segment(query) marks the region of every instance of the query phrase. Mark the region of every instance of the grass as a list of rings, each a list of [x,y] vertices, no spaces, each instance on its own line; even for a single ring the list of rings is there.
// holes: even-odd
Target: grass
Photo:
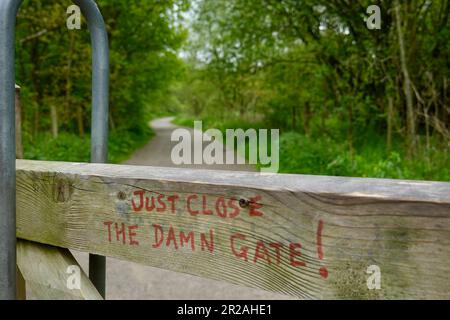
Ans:
[[[425,180],[450,181],[450,164],[447,152],[433,148],[427,152],[420,150],[413,159],[408,159],[401,147],[388,153],[376,143],[367,143],[356,147],[354,153],[350,153],[346,144],[327,137],[313,138],[297,133],[289,132],[282,135],[280,139],[280,172],[342,176]],[[372,141],[383,137],[372,137]]]
[[[280,137],[280,173],[288,173],[343,176],[408,179],[423,180],[450,181],[450,161],[447,150],[436,147],[438,143],[431,143],[432,147],[428,150],[420,149],[413,159],[408,159],[398,138],[393,149],[389,154],[385,150],[384,137],[372,133],[360,138],[352,155],[344,139],[325,135],[311,137],[297,132],[283,132]],[[61,133],[56,139],[48,133],[39,135],[33,139],[24,139],[24,150],[26,159],[80,162],[90,162],[90,137],[81,138],[77,135],[68,133]],[[111,131],[108,144],[110,163],[120,163],[128,159],[135,150],[146,144],[153,134],[150,128],[133,131]],[[251,128],[266,128],[261,122],[255,125],[241,120],[220,121],[209,118],[203,118],[203,129],[216,128],[223,132],[227,129],[240,128],[245,130]],[[183,126],[192,127],[194,119],[187,117],[175,118],[174,123]]]
[[[344,135],[323,135],[309,136],[296,132],[282,132],[280,136],[280,173],[287,173],[340,176],[404,179],[446,181],[450,181],[450,162],[448,149],[438,147],[440,142],[434,141],[430,149],[420,148],[414,158],[410,159],[406,156],[402,141],[399,137],[394,141],[392,151],[386,152],[385,137],[369,131],[358,136],[357,142],[352,153],[350,151]],[[220,121],[206,117],[203,121],[203,129],[216,128],[223,132],[228,128],[240,128],[244,129],[253,128],[271,128],[260,123],[253,125],[240,120]],[[180,117],[173,120],[177,125],[193,127],[193,119],[188,117]]]
[[[60,133],[57,138],[53,138],[50,133],[43,133],[32,139],[24,139],[24,159],[36,160],[80,162],[90,162],[90,136],[81,137],[77,135],[69,133]],[[135,150],[146,144],[153,134],[150,128],[134,131],[123,131],[110,132],[108,144],[108,163],[120,163],[128,159]]]

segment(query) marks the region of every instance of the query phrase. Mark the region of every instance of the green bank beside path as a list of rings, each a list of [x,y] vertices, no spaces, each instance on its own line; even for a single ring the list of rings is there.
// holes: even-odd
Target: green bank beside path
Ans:
[[[90,158],[90,136],[81,137],[75,134],[65,133],[61,133],[57,138],[53,138],[50,134],[41,133],[36,139],[24,139],[24,155],[26,159],[35,160],[50,160],[59,161],[82,162],[89,162]],[[138,131],[114,131],[110,133],[108,145],[108,163],[121,163],[130,157],[133,152],[146,144],[154,134],[150,128],[146,128]]]
[[[375,133],[369,132],[365,135],[350,153],[346,140],[338,135],[325,134],[317,135],[307,135],[294,131],[280,130],[280,168],[279,173],[289,173],[323,175],[361,177],[405,179],[444,181],[450,181],[450,159],[445,151],[435,148],[418,153],[413,159],[408,159],[400,141],[394,141],[392,151],[387,152],[384,137]],[[224,133],[226,129],[233,129],[240,128],[246,130],[250,128],[258,129],[262,128],[272,129],[262,123],[253,124],[239,120],[227,121],[220,121],[216,119],[202,118],[204,130],[215,128],[220,130]],[[182,126],[193,127],[194,121],[193,117],[177,117],[173,122]]]

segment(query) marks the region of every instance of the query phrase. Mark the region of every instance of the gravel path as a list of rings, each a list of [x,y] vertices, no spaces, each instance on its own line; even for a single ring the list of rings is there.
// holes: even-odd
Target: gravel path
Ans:
[[[183,274],[110,258],[107,258],[107,283],[106,287],[107,299],[184,299],[188,300],[223,299],[291,299],[290,297],[260,290],[242,287],[224,282],[205,279],[191,275]],[[154,120],[150,124],[156,135],[146,146],[136,152],[125,164],[157,166],[173,166],[170,156],[173,144],[170,140],[171,134],[177,127],[170,122],[174,118],[168,117]],[[204,169],[247,171],[255,171],[254,166],[244,165],[185,165],[177,167],[186,167]],[[87,253],[73,252],[83,269],[87,272],[88,258]],[[194,129],[188,129],[192,134]]]

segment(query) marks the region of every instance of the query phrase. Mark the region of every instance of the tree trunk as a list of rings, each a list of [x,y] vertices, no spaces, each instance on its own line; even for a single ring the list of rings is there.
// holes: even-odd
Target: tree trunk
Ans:
[[[38,68],[39,64],[39,57],[38,46],[34,40],[31,52],[31,64],[32,68],[31,72],[31,76],[33,84],[36,94],[36,100],[34,113],[33,126],[33,137],[37,137],[39,132],[40,112],[40,108],[42,104],[43,99],[43,95],[39,74]]]
[[[77,113],[76,115],[77,119],[77,123],[79,135],[80,137],[84,137],[85,133],[84,129],[83,112],[82,107],[81,105],[77,107]]]
[[[393,99],[394,98],[390,97],[388,99],[388,103],[387,122],[387,145],[386,150],[388,154],[390,153],[392,146],[392,134],[393,120],[394,110]]]
[[[309,136],[310,134],[310,126],[311,108],[310,103],[307,101],[305,104],[303,112],[303,124],[305,135]]]
[[[348,139],[350,156],[353,161],[354,154],[353,137],[353,107],[352,103],[353,103],[352,101],[349,105],[348,112],[349,121],[348,126]]]
[[[294,106],[293,105],[291,109],[292,113],[292,130],[295,131],[297,126],[296,111],[296,107]]]
[[[400,8],[399,0],[395,0],[395,9],[396,21],[398,37],[398,41],[400,56],[401,67],[404,79],[403,83],[404,85],[404,92],[406,100],[406,104],[407,110],[406,115],[407,137],[407,141],[408,155],[412,156],[416,153],[415,128],[415,117],[413,103],[412,87],[410,78],[407,66],[405,50],[403,34],[401,25]]]
[[[53,138],[57,138],[58,136],[58,118],[56,106],[52,103],[50,107],[51,114],[51,118],[52,134]]]
[[[444,124],[445,124],[449,123],[448,116],[450,116],[450,109],[447,105],[447,79],[444,75],[443,84],[443,101],[442,106],[443,104],[443,110],[442,119]],[[450,138],[450,137],[446,137],[449,138]]]
[[[111,108],[110,107],[109,114],[109,122],[111,130],[111,131],[115,131],[116,128],[114,119],[113,117]]]

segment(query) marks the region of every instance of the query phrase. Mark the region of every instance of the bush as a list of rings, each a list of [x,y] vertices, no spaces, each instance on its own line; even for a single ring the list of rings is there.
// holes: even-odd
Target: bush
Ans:
[[[86,136],[82,138],[77,135],[68,133],[60,133],[57,138],[53,138],[50,134],[45,134],[40,134],[32,141],[28,138],[24,143],[24,155],[25,159],[35,160],[81,162],[90,162],[90,136]],[[108,163],[119,163],[124,161],[137,149],[145,144],[153,134],[150,128],[139,130],[141,132],[125,131],[118,131],[110,133],[108,144]]]

